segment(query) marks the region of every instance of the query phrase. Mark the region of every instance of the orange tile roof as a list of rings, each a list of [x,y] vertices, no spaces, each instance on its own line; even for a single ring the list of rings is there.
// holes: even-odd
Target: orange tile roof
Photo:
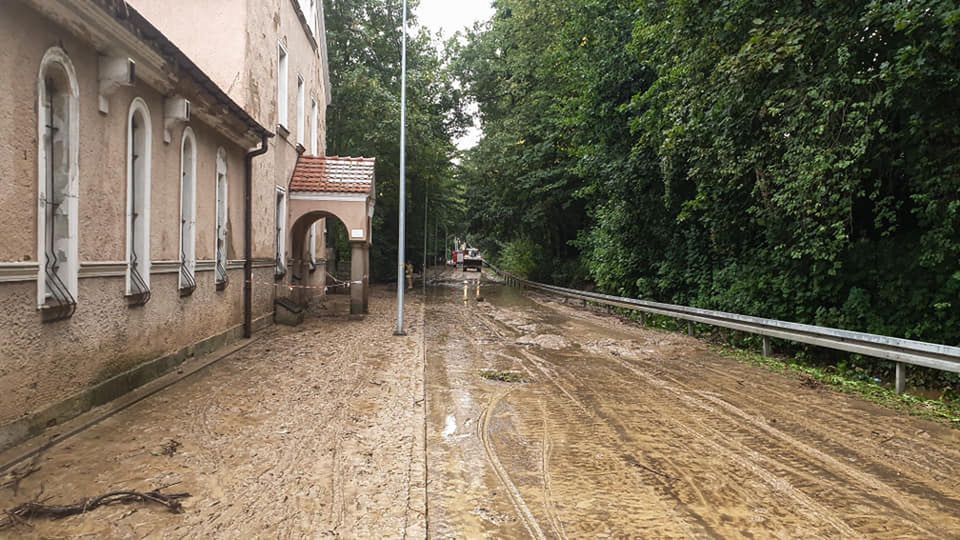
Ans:
[[[375,158],[329,156],[325,157],[310,157],[301,155],[298,160],[293,173],[290,185],[292,191],[347,193],[372,193],[373,189]]]

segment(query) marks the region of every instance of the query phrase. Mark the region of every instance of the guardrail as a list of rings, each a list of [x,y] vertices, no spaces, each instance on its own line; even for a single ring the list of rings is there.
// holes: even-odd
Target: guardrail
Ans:
[[[896,365],[895,389],[897,393],[904,393],[906,379],[905,365],[913,365],[956,373],[960,373],[960,347],[929,343],[866,333],[783,321],[609,295],[559,287],[526,280],[488,264],[490,268],[503,277],[509,285],[538,290],[563,297],[581,300],[585,304],[590,303],[627,309],[688,321],[688,333],[693,334],[693,323],[700,323],[762,336],[764,357],[771,354],[770,338],[774,338],[893,361]]]

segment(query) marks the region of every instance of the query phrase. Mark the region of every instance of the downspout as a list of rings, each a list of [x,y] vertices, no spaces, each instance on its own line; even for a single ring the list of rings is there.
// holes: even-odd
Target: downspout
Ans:
[[[252,198],[253,178],[252,163],[254,158],[264,154],[268,151],[268,135],[263,133],[260,147],[245,154],[244,212],[244,274],[243,297],[243,338],[250,338],[252,334],[252,236],[253,232],[252,219],[253,212]]]

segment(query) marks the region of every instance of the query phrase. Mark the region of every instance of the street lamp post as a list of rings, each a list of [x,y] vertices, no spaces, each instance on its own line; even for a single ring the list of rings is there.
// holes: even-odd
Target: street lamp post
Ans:
[[[403,0],[402,34],[401,73],[401,117],[400,160],[399,215],[397,277],[397,323],[394,335],[401,336],[405,335],[403,320],[404,311],[405,261],[405,223],[406,159],[405,145],[406,141],[406,71],[407,19],[407,1]]]

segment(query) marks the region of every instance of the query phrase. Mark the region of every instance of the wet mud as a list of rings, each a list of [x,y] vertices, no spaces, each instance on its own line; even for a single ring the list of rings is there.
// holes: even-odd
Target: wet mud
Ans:
[[[960,538],[960,436],[949,427],[905,416],[823,388],[808,388],[796,380],[720,356],[688,336],[650,330],[534,295],[528,296],[472,274],[455,274],[429,292],[426,315],[428,524],[431,537],[447,538]],[[483,373],[523,373],[523,382],[504,382]]]
[[[276,327],[243,350],[113,416],[45,452],[38,461],[39,470],[20,481],[17,491],[0,489],[1,509],[37,498],[51,504],[65,504],[119,489],[149,490],[173,484],[165,492],[189,492],[182,514],[173,514],[154,504],[113,505],[62,520],[38,520],[0,532],[2,538],[361,538],[423,536],[423,467],[422,305],[417,297],[408,301],[408,337],[393,337],[394,309],[391,292],[381,288],[373,291],[370,315],[363,321],[349,321],[349,297],[332,296],[321,316],[312,316],[298,328]]]
[[[327,311],[295,329],[275,327],[247,347],[43,452],[36,470],[15,487],[0,487],[0,509],[34,499],[62,505],[118,489],[150,490],[170,485],[169,492],[190,492],[181,515],[143,504],[109,506],[61,520],[39,520],[0,532],[2,538],[885,538],[960,538],[960,430],[899,414],[842,394],[720,356],[692,337],[648,329],[500,285],[484,274],[447,272],[425,291],[408,295],[406,337],[393,337],[395,307],[390,289],[375,289],[365,321],[350,321],[346,297],[332,297]]]

